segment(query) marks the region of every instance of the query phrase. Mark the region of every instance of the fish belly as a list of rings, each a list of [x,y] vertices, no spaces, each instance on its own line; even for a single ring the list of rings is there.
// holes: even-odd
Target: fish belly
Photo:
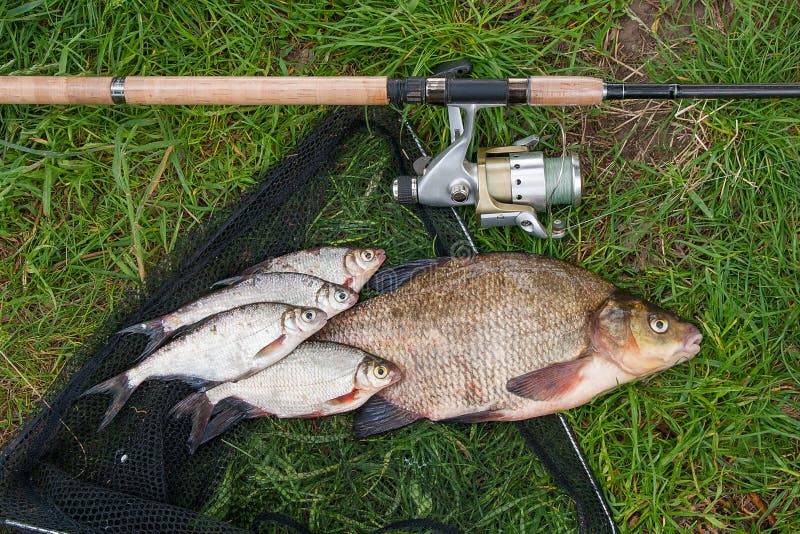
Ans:
[[[194,331],[176,339],[155,352],[134,368],[129,371],[129,379],[138,383],[151,378],[192,378],[208,382],[216,382],[232,380],[270,365],[276,361],[265,361],[255,356],[259,351],[282,335],[283,329],[280,323],[281,312],[288,306],[265,303],[247,308],[238,308],[217,316]],[[275,354],[276,358],[283,356],[292,349],[291,340],[286,339],[284,352]],[[300,343],[298,338],[294,343]]]
[[[354,386],[354,376],[364,354],[347,347],[336,348],[320,343],[308,343],[302,345],[283,360],[245,379],[232,383],[226,383],[211,389],[207,392],[210,403],[215,404],[228,397],[235,397],[268,413],[281,417],[300,417],[324,410],[327,402],[350,393]]]

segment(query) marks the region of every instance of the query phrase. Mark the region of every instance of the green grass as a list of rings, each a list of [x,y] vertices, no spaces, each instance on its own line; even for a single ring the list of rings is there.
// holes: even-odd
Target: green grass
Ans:
[[[701,353],[692,362],[617,390],[567,414],[624,530],[665,532],[688,531],[799,531],[800,319],[800,104],[786,101],[707,102],[610,103],[589,109],[493,109],[482,116],[478,134],[481,145],[506,143],[535,131],[544,133],[546,150],[560,151],[559,120],[566,130],[568,147],[580,152],[585,184],[584,204],[561,212],[572,225],[564,241],[532,240],[514,229],[477,229],[469,211],[464,212],[480,249],[540,252],[571,260],[694,321],[706,335]],[[660,9],[617,1],[517,3],[482,2],[354,4],[194,2],[146,5],[133,2],[0,2],[0,74],[417,75],[440,61],[466,56],[481,77],[571,73],[621,80],[708,82],[800,82],[800,8],[795,3],[743,0],[730,7],[681,1]],[[254,175],[292,148],[325,112],[324,108],[2,106],[0,114],[0,432],[7,440],[81,345],[183,234],[252,184]],[[347,437],[347,416],[321,421],[256,421],[207,512],[244,525],[266,505],[302,518],[319,531],[363,531],[393,519],[426,514],[480,530],[533,531],[544,524],[557,531],[570,525],[569,505],[537,462],[530,460],[513,426],[502,424],[452,426],[424,423],[360,444]],[[335,200],[309,231],[308,243],[370,239],[388,250],[391,262],[432,255],[432,245],[411,213],[382,196],[358,194],[385,181],[382,145],[361,138],[355,152],[376,155],[364,169],[344,159],[334,175]],[[432,153],[448,143],[444,111],[416,107],[407,114]],[[343,231],[330,221],[347,221]]]

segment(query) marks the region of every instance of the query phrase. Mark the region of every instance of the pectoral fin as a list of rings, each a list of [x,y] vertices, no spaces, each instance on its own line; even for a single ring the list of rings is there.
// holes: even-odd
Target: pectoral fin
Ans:
[[[575,360],[553,364],[544,368],[510,379],[507,383],[506,389],[513,394],[538,401],[555,401],[572,391],[582,381],[581,371],[590,361],[590,357],[583,357]]]
[[[331,404],[335,405],[339,405],[351,403],[355,401],[359,392],[358,388],[353,388],[350,392],[340,396],[327,401]]]
[[[287,336],[283,334],[261,349],[255,354],[254,358],[258,359],[273,360],[269,363],[273,363],[281,358],[276,357],[276,353],[280,350]]]

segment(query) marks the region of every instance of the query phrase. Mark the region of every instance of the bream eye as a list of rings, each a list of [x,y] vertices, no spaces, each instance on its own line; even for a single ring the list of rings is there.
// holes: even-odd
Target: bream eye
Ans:
[[[386,367],[382,365],[374,367],[374,375],[378,378],[384,378],[388,373],[388,371]]]
[[[306,321],[313,321],[316,315],[315,312],[311,311],[312,310],[308,310],[304,312],[303,316]]]
[[[362,252],[362,258],[366,261],[370,261],[374,258],[374,254],[371,250],[366,250]]]
[[[651,329],[655,332],[660,334],[664,333],[668,330],[669,326],[669,322],[665,319],[657,317],[651,317],[649,323]]]
[[[344,292],[342,291],[338,291],[335,296],[336,299],[340,302],[345,302],[347,299],[348,295]]]

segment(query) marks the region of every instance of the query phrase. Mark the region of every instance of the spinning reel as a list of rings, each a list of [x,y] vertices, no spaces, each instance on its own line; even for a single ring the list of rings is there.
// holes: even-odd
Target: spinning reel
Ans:
[[[581,197],[581,180],[579,159],[573,152],[561,157],[545,157],[542,152],[533,150],[539,140],[535,135],[518,140],[510,146],[478,149],[476,163],[466,160],[467,152],[474,133],[476,113],[479,109],[495,105],[465,104],[448,106],[451,144],[432,160],[425,158],[417,161],[414,166],[419,176],[400,176],[393,182],[393,195],[400,203],[414,203],[442,207],[474,205],[478,219],[482,226],[517,226],[526,232],[541,238],[562,238],[565,234],[565,224],[559,219],[554,219],[549,230],[539,220],[536,212],[547,212],[552,205],[578,205]]]
[[[561,157],[545,157],[543,153],[534,149],[540,139],[534,135],[515,141],[511,146],[478,149],[476,163],[467,160],[467,152],[474,134],[476,114],[479,109],[498,106],[499,104],[464,103],[447,105],[451,140],[451,145],[433,159],[426,158],[416,161],[414,167],[419,176],[399,176],[393,184],[393,196],[401,203],[418,203],[431,206],[446,207],[474,205],[479,222],[484,227],[516,225],[527,233],[544,238],[562,238],[565,234],[565,223],[559,219],[552,220],[548,230],[538,218],[536,212],[547,212],[554,205],[579,205],[581,197],[581,180],[579,159],[575,153],[569,153]],[[435,77],[451,78],[463,76],[472,70],[470,61],[453,61],[435,67]]]

